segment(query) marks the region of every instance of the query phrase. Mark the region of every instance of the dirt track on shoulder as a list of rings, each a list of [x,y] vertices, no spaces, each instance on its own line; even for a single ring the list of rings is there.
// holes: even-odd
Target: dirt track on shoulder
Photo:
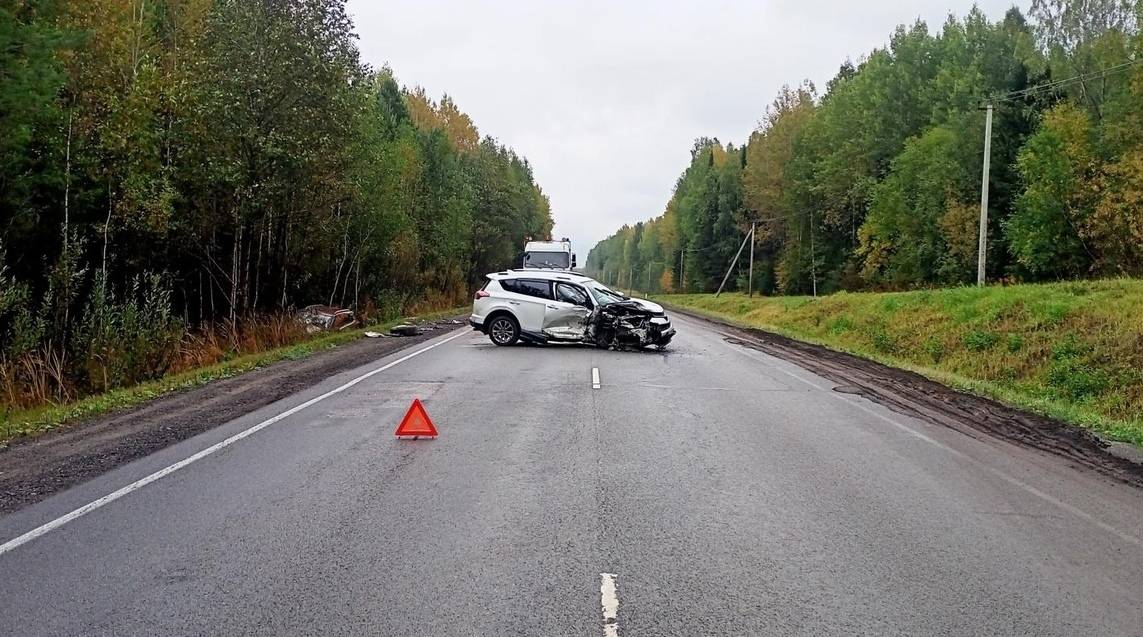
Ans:
[[[728,340],[788,361],[838,383],[837,391],[862,396],[900,413],[952,428],[974,437],[991,436],[1064,457],[1075,464],[1092,469],[1143,489],[1143,465],[1110,453],[1108,443],[1089,431],[1040,415],[1008,406],[997,401],[955,390],[916,373],[892,367],[867,359],[753,328],[744,328],[671,306],[671,311],[696,319],[720,325]]]

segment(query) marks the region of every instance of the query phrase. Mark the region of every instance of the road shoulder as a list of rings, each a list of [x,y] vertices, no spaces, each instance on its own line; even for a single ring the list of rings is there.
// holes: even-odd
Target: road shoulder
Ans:
[[[1061,457],[1076,465],[1089,468],[1133,486],[1143,488],[1143,462],[1088,431],[1048,417],[1012,407],[991,399],[953,389],[917,373],[889,366],[861,357],[779,335],[756,328],[745,327],[669,305],[671,312],[715,326],[726,340],[792,363],[836,383],[835,391],[861,396],[896,412],[954,429],[973,437],[983,434]]]
[[[313,386],[333,375],[355,368],[438,336],[447,329],[458,327],[451,316],[417,336],[394,338],[363,338],[295,360],[285,360],[250,372],[158,398],[128,409],[77,423],[34,437],[17,440],[0,453],[0,515],[6,515],[128,463],[214,428],[267,405]]]

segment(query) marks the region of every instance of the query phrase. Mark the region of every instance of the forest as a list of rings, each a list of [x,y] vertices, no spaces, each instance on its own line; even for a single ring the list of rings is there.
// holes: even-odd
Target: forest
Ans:
[[[510,265],[526,236],[551,233],[550,207],[526,160],[479,130],[448,96],[435,100],[420,89],[403,88],[389,68],[373,69],[362,63],[344,0],[0,0],[0,389],[1,409],[69,400],[299,337],[289,312],[314,303],[354,308],[362,316],[454,306],[467,297],[480,274]]]
[[[975,8],[961,19],[951,15],[936,34],[921,22],[896,28],[885,47],[870,52],[855,64],[846,60],[821,92],[809,81],[782,89],[744,145],[699,137],[664,209],[655,219],[623,227],[593,248],[586,262],[588,272],[611,284],[652,292],[714,292],[751,227],[756,224],[753,290],[768,295],[826,294],[843,290],[894,290],[966,284],[976,280],[986,103],[993,104],[987,240],[987,280],[996,283],[1143,275],[1143,35],[1143,3],[1138,0],[1033,0],[1026,15],[1014,7],[996,22]],[[747,290],[747,258],[742,258],[726,289]]]

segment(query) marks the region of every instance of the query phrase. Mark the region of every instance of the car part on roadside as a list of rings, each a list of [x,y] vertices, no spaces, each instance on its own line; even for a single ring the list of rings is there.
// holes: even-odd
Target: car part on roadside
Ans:
[[[422,328],[416,325],[408,324],[400,324],[392,327],[390,330],[390,334],[394,336],[415,336],[423,333],[424,331]]]
[[[359,323],[352,310],[333,306],[315,305],[310,305],[299,311],[296,317],[299,323],[303,324],[307,333],[312,334],[323,331],[340,331]]]

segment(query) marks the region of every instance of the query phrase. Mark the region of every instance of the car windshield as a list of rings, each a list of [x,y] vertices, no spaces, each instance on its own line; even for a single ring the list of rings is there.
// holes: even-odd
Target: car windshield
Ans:
[[[628,297],[610,289],[597,282],[586,284],[592,295],[599,304],[603,305],[620,301],[627,300]]]
[[[568,253],[564,252],[527,252],[524,258],[524,266],[538,268],[568,268],[570,265],[570,259]]]

